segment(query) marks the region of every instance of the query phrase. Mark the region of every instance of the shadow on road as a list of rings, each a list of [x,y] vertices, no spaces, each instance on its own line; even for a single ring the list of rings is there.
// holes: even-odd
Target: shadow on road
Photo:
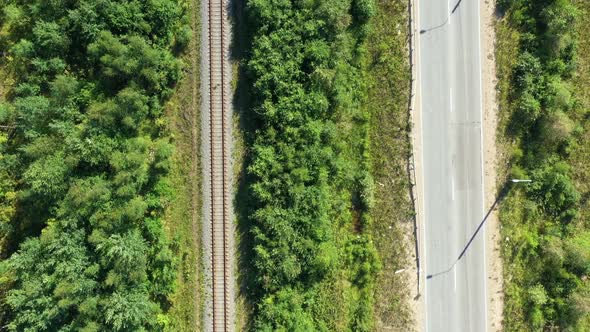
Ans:
[[[440,28],[441,28],[446,25],[449,20],[449,17],[447,17],[447,19],[442,23],[436,26],[429,28],[420,30],[420,34],[424,34],[431,31],[436,30]]]
[[[454,7],[451,12],[451,15],[454,14],[459,7],[462,1],[463,0],[459,0]]]
[[[420,30],[420,34],[424,34],[431,31],[436,30],[443,27],[445,25],[446,25],[450,18],[450,16],[456,12],[463,0],[459,0],[453,8],[445,20],[445,21],[438,25],[433,27]]]
[[[464,256],[472,243],[478,234],[493,211],[501,201],[507,194],[510,188],[511,182],[505,181],[496,199],[485,215],[483,219],[467,243],[464,247],[456,260],[450,265],[448,269],[431,274],[427,275],[426,280],[431,279],[440,275],[446,274],[451,271],[454,267]]]

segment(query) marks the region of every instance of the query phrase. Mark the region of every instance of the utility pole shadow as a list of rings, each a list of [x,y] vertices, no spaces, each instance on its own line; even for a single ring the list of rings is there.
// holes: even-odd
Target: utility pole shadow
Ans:
[[[421,35],[431,31],[439,29],[446,25],[449,20],[449,17],[447,17],[445,21],[438,25],[430,28],[420,30],[420,33]]]
[[[508,194],[510,187],[511,182],[505,181],[496,199],[485,215],[483,219],[480,223],[475,231],[467,243],[464,247],[456,260],[450,265],[448,269],[435,273],[427,275],[426,280],[431,279],[438,276],[445,274],[451,271],[455,266],[465,255],[467,251],[482,228],[494,209],[498,206],[502,199]]]
[[[454,14],[458,9],[462,1],[463,0],[459,0],[455,5],[447,17],[444,22],[438,25],[433,27],[420,30],[420,34],[424,34],[431,31],[436,30],[443,27],[445,25],[446,25],[450,18],[450,16]]]

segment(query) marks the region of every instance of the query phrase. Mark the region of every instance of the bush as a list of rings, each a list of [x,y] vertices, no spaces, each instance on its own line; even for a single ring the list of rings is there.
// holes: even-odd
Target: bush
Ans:
[[[351,12],[356,19],[363,24],[368,22],[370,18],[376,14],[376,8],[374,0],[352,0],[352,8]]]
[[[531,174],[533,181],[527,188],[527,190],[533,199],[540,203],[546,213],[554,217],[557,217],[565,221],[570,221],[577,213],[577,204],[580,198],[580,195],[573,184],[569,176],[569,166],[561,161],[553,165],[545,165],[544,167],[534,170]]]
[[[543,286],[538,284],[528,289],[528,297],[530,305],[529,313],[532,327],[535,329],[541,329],[545,323],[545,319],[543,315],[542,306],[546,304],[548,300],[548,297]]]
[[[545,116],[541,119],[540,130],[540,140],[544,143],[544,148],[550,151],[555,151],[560,145],[569,141],[574,130],[575,124],[566,114],[558,110],[557,112],[551,113]]]

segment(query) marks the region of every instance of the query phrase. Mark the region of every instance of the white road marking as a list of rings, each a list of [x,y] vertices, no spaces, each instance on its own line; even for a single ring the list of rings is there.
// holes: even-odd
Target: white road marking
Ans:
[[[453,202],[455,199],[455,192],[454,177],[452,177],[451,180],[451,198]]]
[[[455,264],[453,268],[454,278],[454,290],[456,293],[457,287],[457,277],[456,270],[456,266]]]
[[[449,101],[450,109],[451,114],[453,111],[453,92],[451,87],[450,90],[449,94],[450,98],[450,103]]]

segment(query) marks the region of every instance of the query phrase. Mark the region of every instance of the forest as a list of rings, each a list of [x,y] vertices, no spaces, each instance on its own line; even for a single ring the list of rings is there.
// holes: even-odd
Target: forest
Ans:
[[[161,215],[170,202],[173,190],[166,176],[169,171],[173,145],[163,119],[164,104],[170,97],[181,74],[181,63],[177,57],[190,38],[184,7],[176,0],[124,1],[100,0],[0,0],[0,50],[4,53],[0,65],[8,78],[0,108],[0,325],[12,331],[163,331],[168,324],[169,297],[174,292],[177,267],[174,244],[163,227]]]
[[[588,150],[588,98],[579,82],[588,77],[588,41],[578,37],[581,32],[588,29],[588,24],[582,22],[588,8],[584,1],[568,0],[519,0],[515,1],[498,1],[503,16],[497,27],[499,44],[498,51],[501,105],[501,135],[503,148],[507,153],[508,175],[513,178],[531,178],[533,183],[522,186],[512,186],[501,210],[502,234],[502,250],[504,258],[505,294],[505,327],[507,331],[545,331],[549,330],[580,331],[590,330],[590,283],[587,276],[590,271],[590,229],[588,204],[589,190]]]
[[[191,85],[183,80],[187,56],[198,67],[198,41],[191,34],[199,19],[188,19],[190,6],[179,0],[52,0],[0,0],[0,80],[0,278],[0,324],[11,331],[171,331],[183,329],[174,315],[184,315],[198,327],[189,303],[200,277],[185,276],[198,268],[199,251],[191,252],[189,236],[179,241],[174,234],[195,232],[175,217],[189,218],[192,201],[177,195],[198,195],[192,186],[200,180],[179,174],[196,170],[175,164],[193,159],[189,136],[182,138],[170,132],[168,105],[185,106],[179,92],[191,94]],[[256,331],[368,331],[376,329],[376,316],[395,317],[402,305],[401,282],[390,277],[405,255],[401,245],[391,241],[404,237],[396,222],[412,218],[404,163],[409,151],[407,101],[408,87],[404,34],[396,30],[405,25],[405,16],[391,17],[379,7],[405,14],[405,5],[365,0],[307,1],[280,0],[246,0],[245,15],[248,31],[243,68],[248,85],[248,104],[244,115],[252,125],[245,133],[245,199],[237,202],[245,211],[246,234],[240,241],[250,259],[238,264],[247,281],[247,297],[253,308],[246,327]],[[388,179],[393,168],[395,180],[378,190],[372,175]],[[390,186],[405,193],[375,197],[375,191],[390,191]],[[388,31],[387,37],[373,33],[373,26]],[[383,275],[382,261],[391,265]],[[193,84],[199,69],[192,68]],[[405,311],[402,324],[410,324]],[[369,92],[376,85],[379,93]]]

